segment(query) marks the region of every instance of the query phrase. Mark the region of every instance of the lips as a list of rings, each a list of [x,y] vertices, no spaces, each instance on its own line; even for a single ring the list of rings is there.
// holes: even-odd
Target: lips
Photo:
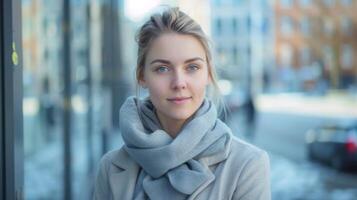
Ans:
[[[185,103],[191,99],[191,97],[176,97],[172,98],[168,98],[167,100],[176,104],[181,104]]]

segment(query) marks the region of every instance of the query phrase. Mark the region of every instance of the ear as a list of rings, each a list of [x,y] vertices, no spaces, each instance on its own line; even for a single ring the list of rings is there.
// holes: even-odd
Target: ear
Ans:
[[[147,84],[144,78],[140,78],[139,81],[139,85],[144,88],[146,89],[147,88]]]
[[[138,83],[141,87],[146,88],[147,88],[147,84],[145,80],[144,75],[142,71],[137,71],[137,77]]]

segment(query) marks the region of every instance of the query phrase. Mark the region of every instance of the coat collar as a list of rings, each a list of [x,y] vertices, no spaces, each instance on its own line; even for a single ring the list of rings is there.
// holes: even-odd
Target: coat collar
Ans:
[[[112,157],[111,161],[114,167],[108,174],[110,186],[112,193],[113,200],[129,199],[133,199],[133,195],[135,188],[136,182],[136,178],[139,172],[139,166],[133,161],[125,150],[122,148]]]
[[[137,163],[133,160],[131,158],[127,152],[125,150],[123,146],[113,158],[112,160],[111,160],[114,165],[125,170],[130,169],[131,169],[139,167]]]

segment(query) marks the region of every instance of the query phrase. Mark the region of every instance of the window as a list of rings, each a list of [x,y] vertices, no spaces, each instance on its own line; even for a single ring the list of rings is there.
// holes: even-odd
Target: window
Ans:
[[[232,52],[233,64],[236,64],[234,65],[238,64],[238,51],[236,46],[235,45],[232,49]]]
[[[334,6],[336,2],[334,1],[336,0],[324,0],[324,4],[329,7],[330,7]]]
[[[234,5],[237,6],[242,6],[248,2],[247,0],[232,0]]]
[[[220,6],[221,4],[221,0],[213,0],[213,4],[217,6]]]
[[[280,55],[281,56],[280,59],[282,66],[286,67],[290,67],[292,63],[293,55],[293,50],[291,46],[292,45],[285,43],[287,44],[282,44],[280,52],[281,52]]]
[[[300,61],[302,66],[305,66],[311,64],[309,63],[311,59],[311,51],[309,47],[303,47],[302,49],[301,47],[300,54]]]
[[[269,31],[269,18],[268,17],[264,17],[262,21],[261,29],[262,33],[268,33]]]
[[[217,35],[221,35],[222,31],[222,20],[219,18],[217,18],[216,21],[216,31]]]
[[[301,29],[302,33],[306,36],[309,36],[311,27],[309,18],[305,17],[303,17],[301,21]]]
[[[352,69],[353,65],[353,48],[348,44],[344,44],[341,48],[341,65],[343,69]]]
[[[281,0],[281,4],[283,8],[284,7],[287,8],[292,7],[293,3],[293,0]]]
[[[300,0],[300,5],[303,7],[309,6],[311,4],[311,0]]]
[[[22,20],[34,25],[30,26],[26,23],[22,23],[23,58],[23,78],[22,85],[25,91],[22,99],[24,158],[24,193],[24,199],[69,199],[69,195],[76,199],[88,199],[91,192],[88,186],[89,175],[94,173],[93,169],[97,164],[100,155],[108,149],[106,142],[108,138],[102,137],[103,124],[110,124],[100,118],[112,119],[111,113],[102,109],[102,105],[108,105],[109,99],[115,96],[102,92],[102,82],[109,82],[104,75],[103,66],[121,66],[115,62],[108,59],[107,49],[115,50],[118,43],[112,38],[117,38],[115,25],[120,23],[114,18],[113,11],[106,9],[104,14],[98,11],[114,4],[100,3],[96,1],[77,1],[71,4],[67,1],[43,1],[39,7],[37,1],[30,1],[26,0],[22,2]],[[64,109],[62,102],[69,100],[72,104],[71,117],[66,117],[70,109]],[[69,25],[72,31],[71,42],[69,36],[64,34],[63,23]],[[72,10],[70,20],[65,16]],[[73,93],[68,96],[68,91],[73,88]],[[106,110],[119,110],[113,107]],[[70,147],[76,147],[73,152]],[[89,16],[88,7],[91,11]]]
[[[251,23],[251,19],[250,16],[247,16],[246,19],[246,25],[248,32],[250,30],[252,22]]]
[[[331,69],[333,64],[333,51],[331,46],[329,45],[325,45],[323,49],[323,56],[324,62],[326,66],[327,69]]]
[[[341,4],[345,6],[350,6],[352,4],[352,0],[341,0]]]
[[[323,27],[325,35],[330,36],[332,36],[335,30],[335,28],[333,22],[331,18],[326,18],[324,21]]]
[[[233,18],[232,21],[232,32],[234,35],[238,33],[238,23],[236,18]]]
[[[352,26],[353,26],[351,18],[347,16],[342,16],[340,22],[341,29],[343,34],[348,35],[352,35]]]
[[[291,18],[292,17],[287,16],[283,16],[281,19],[281,32],[284,33],[282,34],[287,36],[292,34],[293,30],[293,22]]]

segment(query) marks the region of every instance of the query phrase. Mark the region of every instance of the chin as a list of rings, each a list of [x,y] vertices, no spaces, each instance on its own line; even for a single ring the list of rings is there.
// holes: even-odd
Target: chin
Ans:
[[[170,116],[172,119],[181,120],[185,120],[189,118],[193,113],[194,112],[184,111],[180,111],[174,110],[176,111],[172,111],[172,112],[166,116]]]

